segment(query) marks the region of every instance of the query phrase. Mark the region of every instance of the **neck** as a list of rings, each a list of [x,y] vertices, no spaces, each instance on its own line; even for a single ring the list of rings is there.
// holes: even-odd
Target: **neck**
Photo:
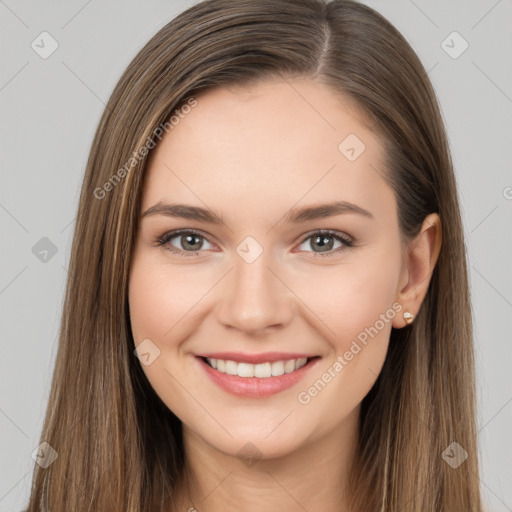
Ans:
[[[194,512],[229,512],[233,511],[256,512],[263,510],[285,510],[291,512],[331,512],[348,511],[348,480],[357,452],[359,407],[338,426],[323,437],[310,442],[306,441],[294,451],[279,458],[256,457],[251,460],[226,454],[213,447],[184,425],[183,436],[187,465],[183,486],[177,490],[176,510]]]

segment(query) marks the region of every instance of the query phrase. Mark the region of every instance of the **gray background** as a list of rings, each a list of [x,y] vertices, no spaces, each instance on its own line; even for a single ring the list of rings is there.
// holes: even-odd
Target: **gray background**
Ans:
[[[31,453],[38,445],[57,345],[57,338],[72,235],[81,182],[93,134],[105,104],[117,80],[134,55],[155,32],[193,2],[178,0],[68,1],[0,0],[0,31],[2,63],[0,67],[1,147],[0,223],[1,227],[0,306],[1,323],[0,392],[0,511],[19,511],[26,505],[31,477]],[[512,511],[512,398],[511,273],[512,148],[512,4],[510,0],[452,1],[403,0],[366,2],[386,16],[404,34],[423,62],[438,94],[452,149],[461,197],[469,258],[476,335],[482,491],[490,512]],[[44,60],[30,45],[45,30],[59,43],[56,51]],[[55,244],[56,253],[38,253],[43,236]],[[463,48],[463,40],[447,36],[456,30],[470,46],[455,59],[451,57]],[[50,40],[45,39],[45,49],[50,48]]]

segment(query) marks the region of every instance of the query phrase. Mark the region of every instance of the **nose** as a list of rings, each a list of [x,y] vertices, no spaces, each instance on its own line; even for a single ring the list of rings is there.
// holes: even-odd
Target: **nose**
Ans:
[[[252,334],[265,334],[269,330],[282,328],[289,323],[295,310],[294,295],[279,272],[270,267],[270,263],[266,250],[256,260],[251,263],[246,262],[243,258],[236,256],[233,269],[226,278],[221,294],[220,302],[217,312],[217,317],[220,323],[229,328]]]

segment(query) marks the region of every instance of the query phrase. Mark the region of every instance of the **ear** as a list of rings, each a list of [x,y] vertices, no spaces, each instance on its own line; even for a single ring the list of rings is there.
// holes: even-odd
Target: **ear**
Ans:
[[[416,315],[427,292],[432,275],[440,252],[442,237],[441,222],[438,213],[432,213],[425,218],[419,233],[408,245],[405,252],[397,295],[397,300],[403,307],[402,311],[394,317],[392,325],[396,328],[401,328],[407,325],[402,315],[406,311]]]

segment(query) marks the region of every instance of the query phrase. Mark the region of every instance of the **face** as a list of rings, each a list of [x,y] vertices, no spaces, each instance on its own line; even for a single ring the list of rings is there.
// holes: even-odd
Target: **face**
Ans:
[[[184,431],[226,455],[235,455],[251,441],[263,457],[283,456],[336,433],[356,417],[361,402],[377,378],[385,359],[391,328],[401,314],[397,296],[404,274],[395,196],[382,177],[384,152],[378,137],[339,94],[311,79],[266,82],[251,88],[221,88],[204,93],[152,152],[145,178],[136,246],[130,272],[129,303],[134,344],[143,348],[142,367],[154,391],[183,422]]]

